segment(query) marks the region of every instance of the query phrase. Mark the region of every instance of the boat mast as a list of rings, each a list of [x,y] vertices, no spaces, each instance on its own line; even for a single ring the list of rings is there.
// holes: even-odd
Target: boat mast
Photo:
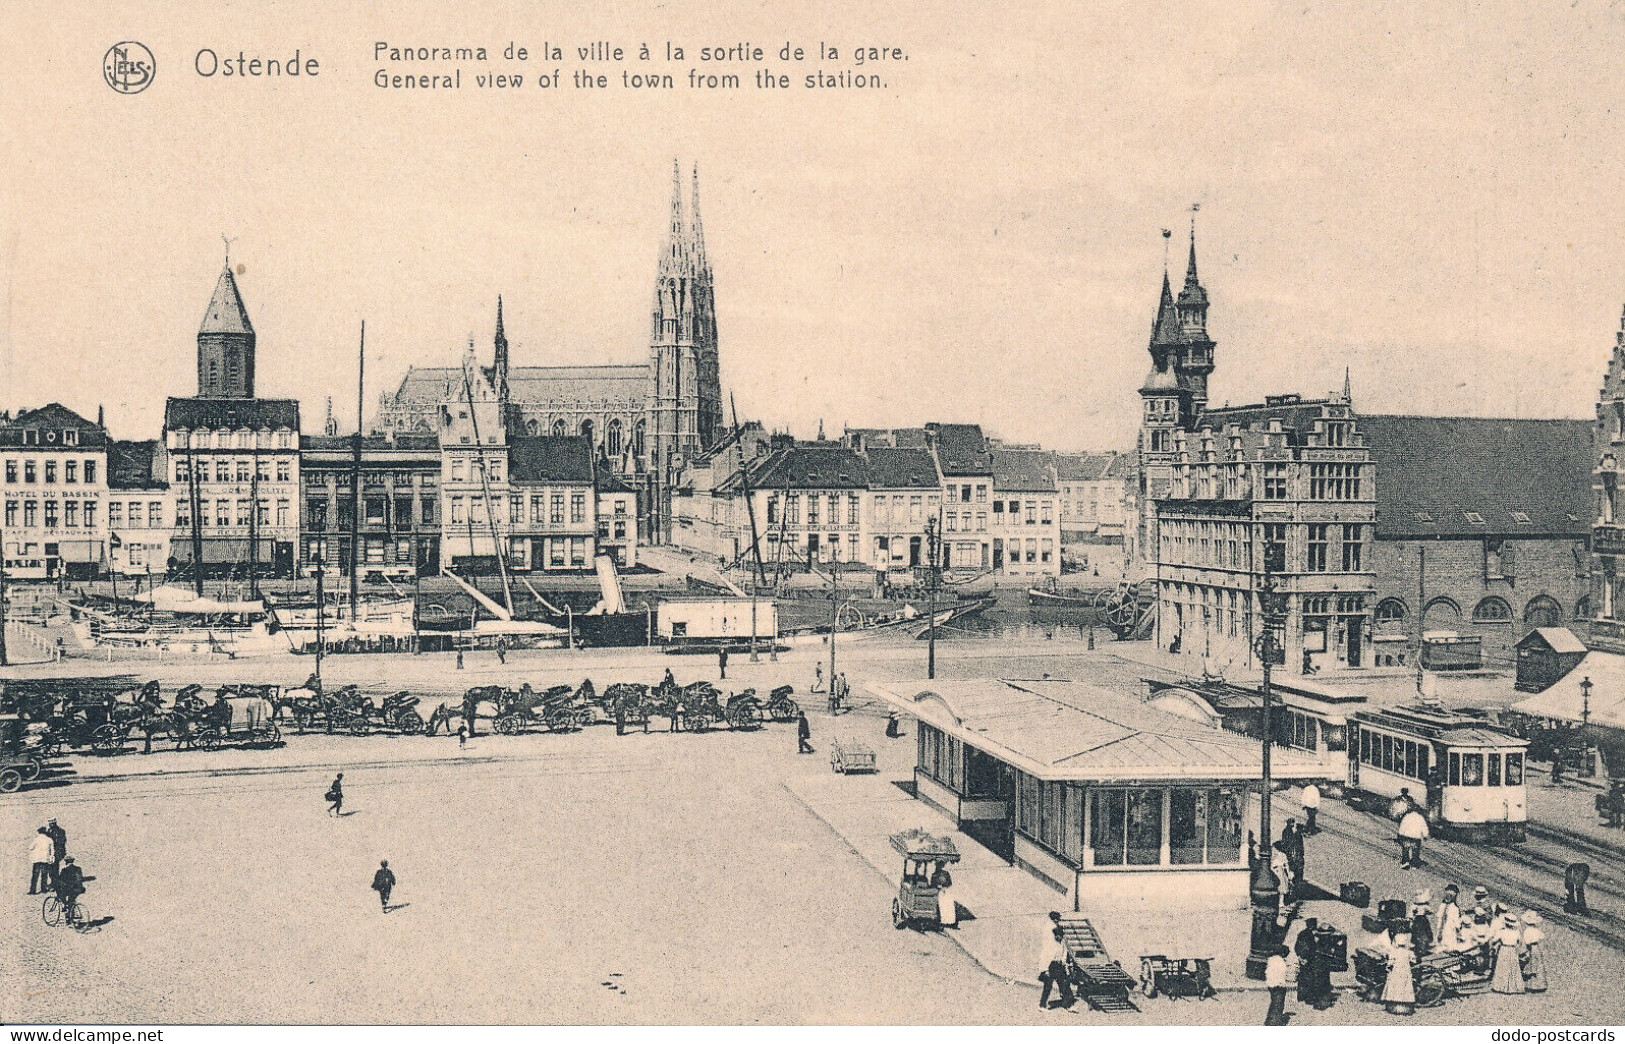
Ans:
[[[351,528],[351,549],[349,593],[351,618],[353,623],[357,618],[360,553],[360,523],[362,507],[361,471],[363,444],[364,377],[365,353],[365,319],[361,323],[358,359],[358,391],[357,430],[354,437],[352,467],[353,504]]]
[[[259,512],[259,472],[261,459],[257,451],[253,463],[254,470],[251,482],[249,532],[249,586],[250,598],[259,598],[259,590],[257,585],[259,538],[258,524]]]
[[[189,496],[191,511],[191,534],[194,562],[194,586],[197,597],[201,599],[204,595],[203,574],[203,550],[201,508],[200,479],[194,443],[195,431],[189,431],[187,441]]]
[[[477,412],[472,400],[472,391],[469,377],[465,369],[465,390],[468,400],[475,444],[478,449],[481,486],[486,510],[488,528],[491,533],[504,595],[504,604],[511,616],[513,609],[512,593],[506,567],[505,554],[497,528],[496,513],[491,494],[486,456],[478,425]],[[469,517],[472,528],[472,509]]]

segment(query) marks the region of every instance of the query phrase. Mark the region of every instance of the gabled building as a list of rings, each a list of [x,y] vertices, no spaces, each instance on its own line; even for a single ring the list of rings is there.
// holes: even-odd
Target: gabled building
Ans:
[[[60,404],[51,403],[39,409],[24,412],[0,426],[0,520],[6,573],[18,578],[90,578],[99,574],[104,558],[106,533],[102,508],[107,486],[108,437],[105,429]]]
[[[976,503],[974,516],[960,500],[960,528],[971,522],[978,536],[988,534],[975,555],[966,540],[957,541],[958,554],[948,562],[951,567],[965,570],[990,569],[1005,576],[1059,576],[1061,532],[1057,507],[1059,488],[1051,455],[1040,451],[999,449],[990,450],[992,473],[992,509],[984,516],[984,506]],[[990,520],[987,526],[982,525],[984,517]]]
[[[868,473],[867,506],[862,542],[867,549],[866,561],[880,572],[901,572],[928,564],[926,520],[936,518],[939,513],[942,483],[933,454],[925,448],[896,448],[871,445],[862,452]]]
[[[307,575],[320,564],[331,578],[348,577],[354,559],[362,578],[377,577],[399,580],[438,573],[442,535],[440,495],[441,449],[438,435],[388,433],[363,437],[358,470],[356,458],[356,435],[302,436],[301,441],[301,565]],[[356,472],[360,475],[360,516],[356,516]],[[354,540],[361,541],[353,558]]]
[[[1102,453],[1058,453],[1054,455],[1059,487],[1059,513],[1063,542],[1122,543],[1126,507],[1127,481],[1133,470],[1133,454],[1109,451]]]
[[[106,508],[107,542],[107,568],[112,574],[132,577],[163,578],[167,569],[171,537],[171,493],[164,467],[164,448],[159,440],[111,441],[108,447]]]

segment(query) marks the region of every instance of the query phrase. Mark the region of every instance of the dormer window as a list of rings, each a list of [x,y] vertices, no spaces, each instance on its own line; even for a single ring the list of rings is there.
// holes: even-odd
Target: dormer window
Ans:
[[[1426,512],[1415,512],[1415,518],[1418,523],[1427,524],[1433,524],[1435,520],[1431,514]]]
[[[1519,511],[1515,511],[1510,513],[1514,522],[1521,525],[1527,525],[1531,524],[1531,517],[1525,512]]]
[[[1485,520],[1481,514],[1477,512],[1468,511],[1463,513],[1466,520],[1469,524],[1476,525],[1485,525]]]
[[[66,429],[63,433],[63,443],[66,445],[78,445],[79,441],[79,431],[72,429]]]

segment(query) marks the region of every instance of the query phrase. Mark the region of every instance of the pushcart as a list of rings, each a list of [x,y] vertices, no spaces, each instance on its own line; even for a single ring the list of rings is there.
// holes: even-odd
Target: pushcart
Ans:
[[[1171,999],[1193,997],[1201,1000],[1217,995],[1211,984],[1211,958],[1172,958],[1162,955],[1142,955],[1140,987],[1145,997],[1154,998],[1160,994]]]
[[[898,894],[892,905],[893,926],[899,930],[905,927],[941,928],[937,874],[961,858],[953,841],[916,829],[890,836],[892,847],[904,857],[903,875]]]
[[[1058,924],[1062,932],[1062,942],[1066,950],[1071,977],[1078,996],[1096,1010],[1107,1013],[1119,1013],[1139,1010],[1129,998],[1129,993],[1139,985],[1107,952],[1090,920],[1077,913],[1058,915]]]
[[[876,760],[874,751],[866,746],[851,742],[834,741],[831,746],[831,768],[836,774],[876,773]]]

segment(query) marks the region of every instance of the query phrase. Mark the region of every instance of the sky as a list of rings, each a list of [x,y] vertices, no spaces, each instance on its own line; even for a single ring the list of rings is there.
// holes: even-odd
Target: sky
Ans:
[[[195,393],[195,335],[232,236],[231,259],[258,336],[258,393],[302,399],[305,429],[319,430],[330,394],[346,428],[354,423],[358,327],[367,320],[369,406],[411,366],[454,364],[471,335],[487,358],[499,293],[516,365],[646,361],[654,274],[667,223],[672,159],[699,166],[706,239],[715,273],[723,384],[743,415],[795,433],[940,421],[976,422],[1004,438],[1070,450],[1131,446],[1169,228],[1178,284],[1192,212],[1217,355],[1212,401],[1243,403],[1283,390],[1325,395],[1350,372],[1356,407],[1367,412],[1584,417],[1591,413],[1625,302],[1625,202],[1617,56],[1625,51],[1625,8],[1615,3],[886,4],[884,11],[817,1],[797,4],[395,5],[388,11],[338,3],[5,5],[0,22],[0,407],[62,402],[91,416],[102,405],[116,437],[156,437],[166,396]],[[678,74],[673,92],[573,88],[576,46],[685,45],[688,61],[623,66]],[[225,56],[319,59],[316,78],[199,77],[193,63],[203,47]],[[146,43],[160,70],[148,91],[122,96],[101,80],[102,56],[118,40]],[[375,61],[379,41],[402,46],[487,46],[489,64]],[[461,91],[377,89],[373,74],[444,72],[462,64]],[[558,67],[564,87],[481,92],[469,82],[479,71],[542,74]],[[881,90],[803,90],[800,78],[819,69],[881,75]],[[764,63],[696,63],[693,51],[741,42],[765,48]],[[692,91],[683,78],[700,65],[744,80],[739,91]],[[854,45],[901,47],[908,58],[856,71],[847,56]],[[786,42],[816,52],[820,40],[842,48],[841,61],[778,62]],[[793,90],[763,91],[751,78],[761,65],[792,74]],[[524,64],[500,59],[510,40],[533,52]],[[564,62],[538,60],[544,41],[565,48]]]

